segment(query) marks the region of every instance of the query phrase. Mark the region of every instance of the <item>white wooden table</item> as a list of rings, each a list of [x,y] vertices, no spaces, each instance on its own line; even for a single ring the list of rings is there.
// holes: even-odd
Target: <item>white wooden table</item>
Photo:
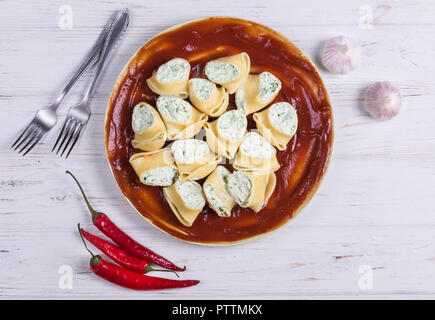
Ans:
[[[32,118],[36,108],[47,104],[77,63],[88,50],[112,11],[122,6],[118,1],[8,1],[0,1],[0,129],[0,298],[93,298],[154,299],[267,298],[376,298],[435,298],[435,40],[435,3],[431,1],[337,1],[325,3],[321,1],[233,1],[176,1],[156,0],[123,2],[131,11],[132,16],[129,30],[103,76],[92,102],[93,114],[85,133],[68,160],[60,159],[50,152],[63,120],[26,158],[18,155],[8,148],[20,129]],[[333,104],[335,120],[335,141],[332,161],[326,178],[312,201],[296,219],[265,238],[245,245],[217,248],[191,245],[169,237],[143,221],[120,194],[110,174],[104,151],[103,125],[106,102],[115,78],[130,56],[149,38],[168,27],[187,20],[212,15],[226,15],[249,19],[265,24],[286,35],[314,59],[321,41],[333,36],[348,35],[361,42],[363,53],[362,65],[348,76],[336,76],[321,70]],[[96,207],[109,213],[113,220],[136,239],[188,268],[183,277],[203,280],[198,286],[180,290],[148,292],[134,292],[115,286],[96,277],[88,268],[89,257],[76,232],[76,222],[95,231],[77,188],[64,172],[68,168],[80,178]],[[377,122],[362,108],[362,93],[369,84],[380,80],[392,80],[403,92],[404,108],[400,115],[390,122]],[[84,77],[60,108],[62,121],[69,107],[79,100],[89,77]],[[58,283],[72,269],[72,289]],[[63,19],[68,12],[72,8],[73,20],[72,30]]]

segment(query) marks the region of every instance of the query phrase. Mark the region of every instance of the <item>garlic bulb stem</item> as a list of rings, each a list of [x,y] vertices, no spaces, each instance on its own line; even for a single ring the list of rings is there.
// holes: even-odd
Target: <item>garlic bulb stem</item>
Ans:
[[[398,115],[401,109],[402,105],[402,100],[400,90],[396,87],[390,82],[376,82],[367,89],[365,95],[365,106],[368,112],[373,116],[378,119],[383,120],[388,120]]]
[[[356,43],[350,38],[346,37],[336,37],[325,41],[319,54],[322,62],[326,69],[333,73],[342,74],[346,74],[355,69],[359,65],[360,59],[360,46]]]

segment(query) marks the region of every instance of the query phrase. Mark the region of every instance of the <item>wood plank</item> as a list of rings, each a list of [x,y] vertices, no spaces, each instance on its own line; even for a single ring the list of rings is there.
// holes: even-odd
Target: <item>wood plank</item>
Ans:
[[[434,59],[435,3],[431,1],[366,1],[373,11],[373,29],[366,30],[359,27],[361,1],[340,0],[325,4],[312,0],[303,3],[292,1],[195,1],[128,1],[124,3],[132,12],[131,27],[101,79],[92,102],[93,115],[83,136],[69,160],[59,159],[49,152],[55,140],[62,121],[31,154],[23,158],[8,148],[18,131],[31,119],[36,108],[48,103],[76,64],[91,46],[110,13],[122,5],[115,1],[67,1],[73,10],[74,24],[72,30],[59,30],[59,2],[37,0],[33,1],[1,1],[0,8],[2,12],[0,42],[0,126],[4,134],[0,150],[0,299],[29,298],[155,299],[248,298],[389,298],[435,298],[435,290],[432,284],[435,255],[433,236],[435,228],[434,201],[435,171],[434,100],[435,63]],[[325,180],[313,200],[296,219],[277,231],[255,242],[227,248],[201,247],[181,242],[162,233],[141,219],[123,198],[112,179],[104,152],[103,126],[106,101],[116,76],[130,57],[144,42],[171,25],[209,15],[226,15],[255,20],[279,31],[300,46],[317,65],[317,50],[325,39],[338,35],[350,35],[362,44],[363,56],[361,67],[346,76],[334,76],[319,67],[333,102],[336,134],[332,161]],[[203,280],[199,286],[180,290],[139,293],[119,288],[98,278],[89,271],[87,255],[76,232],[76,222],[95,232],[78,191],[70,178],[63,173],[68,168],[80,177],[95,206],[105,211],[134,238],[189,268],[182,277]],[[392,80],[403,91],[404,109],[396,119],[388,122],[379,122],[371,118],[362,106],[363,93],[369,84],[381,80]],[[85,77],[61,107],[59,114],[62,120],[71,105],[79,100],[90,78]],[[73,268],[73,290],[59,289],[59,269],[64,264]],[[366,265],[373,267],[373,289],[361,289],[358,285],[361,276],[360,267]]]

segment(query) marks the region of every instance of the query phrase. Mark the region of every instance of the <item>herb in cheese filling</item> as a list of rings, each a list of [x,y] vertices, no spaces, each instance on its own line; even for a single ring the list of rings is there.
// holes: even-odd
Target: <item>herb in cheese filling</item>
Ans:
[[[210,81],[206,79],[196,78],[189,80],[192,82],[194,90],[198,96],[201,100],[206,101],[210,99],[212,95],[214,86],[214,84]]]
[[[132,124],[133,130],[137,133],[138,133],[142,132],[150,127],[151,127],[154,122],[154,116],[150,107],[146,105],[139,104],[134,107],[132,117]]]
[[[157,81],[161,82],[165,82],[180,81],[187,78],[189,76],[190,68],[189,62],[184,59],[180,58],[175,58],[162,65],[158,68],[156,77]]]
[[[188,122],[191,111],[191,105],[186,101],[180,98],[176,97],[164,96],[160,96],[157,100],[156,104],[159,112],[166,120],[184,124]]]
[[[202,193],[202,189],[200,185],[194,181],[190,180],[178,180],[175,184],[176,189],[179,195],[187,207],[194,209],[202,209],[205,204],[205,200]]]
[[[232,214],[227,209],[220,198],[216,195],[215,189],[213,185],[207,182],[206,181],[203,186],[205,196],[212,207],[219,211],[222,215],[226,216],[230,216]],[[224,182],[224,186],[226,184],[228,176],[230,175],[230,171],[224,167],[222,166],[218,166],[217,169],[221,177]],[[226,193],[227,193],[227,190],[222,190]]]
[[[165,166],[163,167],[158,167],[152,168],[146,171],[142,176],[142,182],[147,185],[154,186],[168,186],[172,185],[178,176],[178,169],[174,166]]]
[[[171,149],[173,155],[176,163],[181,164],[193,164],[204,156],[209,150],[208,144],[204,141],[199,140],[195,139],[185,139],[181,140],[177,140],[172,144]]]
[[[247,205],[252,191],[252,182],[250,178],[241,171],[235,171],[227,177],[227,189],[230,194],[233,198],[236,203],[243,206]]]
[[[215,61],[211,61],[206,64],[205,69],[205,73],[208,78],[212,81],[219,84],[223,84],[235,80],[239,76],[239,72],[236,66],[230,63],[224,62]]]
[[[245,94],[243,87],[242,87],[238,89],[235,94],[235,102],[238,110],[240,110],[246,113],[246,109]]]
[[[260,80],[258,90],[259,98],[261,102],[267,102],[281,90],[281,81],[276,77],[272,74],[268,72],[262,72],[260,75]]]
[[[245,155],[259,158],[264,159],[270,159],[275,155],[276,151],[274,147],[263,137],[259,134],[255,132],[248,132],[243,139],[240,149]]]
[[[242,139],[245,132],[247,128],[247,120],[246,116],[244,112],[239,110],[232,110],[226,112],[218,118],[218,131],[219,135],[228,140],[233,141],[239,141]]]
[[[286,102],[279,102],[274,104],[269,108],[268,115],[269,120],[274,127],[278,130],[292,137],[296,132],[298,124],[297,112],[292,105]]]
[[[211,206],[217,210],[222,214],[224,215],[228,215],[228,214],[223,203],[220,198],[216,195],[214,186],[209,183],[204,183],[204,193],[207,199]]]

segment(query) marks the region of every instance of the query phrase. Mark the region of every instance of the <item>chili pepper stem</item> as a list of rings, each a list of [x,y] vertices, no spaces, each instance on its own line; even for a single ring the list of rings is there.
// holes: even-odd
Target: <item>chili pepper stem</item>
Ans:
[[[87,206],[92,216],[92,220],[93,220],[99,216],[100,212],[98,212],[91,206],[85,193],[79,182],[73,174],[68,170],[66,170],[65,173],[71,175],[72,178],[74,179],[78,186],[83,196]]]
[[[81,238],[86,249],[91,255],[92,257],[96,257],[95,256],[89,248],[88,248],[84,238],[81,231],[80,223],[78,223],[78,230]]]
[[[145,273],[152,272],[150,271],[163,272],[170,272],[174,273],[179,279],[179,276],[177,272],[172,270],[155,269],[152,266],[148,265],[145,270]]]

